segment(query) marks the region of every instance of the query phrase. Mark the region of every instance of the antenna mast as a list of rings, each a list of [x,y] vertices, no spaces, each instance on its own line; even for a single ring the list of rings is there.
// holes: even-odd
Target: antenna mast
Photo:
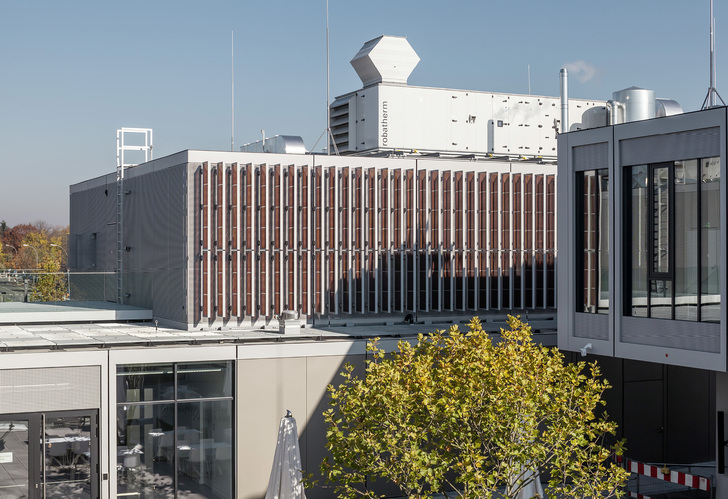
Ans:
[[[716,107],[717,105],[716,96],[725,107],[725,103],[718,93],[715,86],[716,82],[715,53],[715,39],[714,32],[715,22],[713,10],[713,0],[710,0],[710,85],[701,109]]]
[[[326,97],[327,101],[326,105],[327,119],[327,127],[316,142],[312,150],[314,150],[323,136],[326,135],[327,147],[326,145],[327,155],[330,155],[331,145],[334,148],[336,155],[340,155],[331,130],[330,119],[330,110],[329,106],[330,100],[330,80],[329,45],[329,2],[326,0],[326,81]]]
[[[231,31],[231,152],[234,152],[234,31]]]

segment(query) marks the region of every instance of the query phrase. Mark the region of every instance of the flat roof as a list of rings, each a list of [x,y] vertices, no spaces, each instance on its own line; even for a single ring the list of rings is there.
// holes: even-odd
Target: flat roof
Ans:
[[[217,326],[192,330],[184,330],[158,326],[150,322],[135,322],[152,318],[150,310],[104,302],[55,302],[50,303],[0,303],[0,350],[7,352],[37,349],[55,350],[64,349],[141,347],[145,346],[262,343],[345,340],[363,340],[376,337],[389,338],[412,338],[420,334],[427,334],[439,329],[447,329],[456,322],[463,329],[472,317],[465,315],[459,318],[450,317],[450,323],[370,324],[340,326],[306,325],[298,332],[284,335],[275,327],[261,328],[221,327]],[[524,318],[531,326],[534,331],[544,331],[533,336],[544,345],[556,345],[556,325],[555,314],[543,313]],[[484,329],[489,332],[498,332],[501,327],[506,327],[505,314],[481,317]],[[129,323],[123,321],[134,314],[146,315],[141,319],[131,319]],[[10,321],[11,317],[20,318],[25,320]],[[120,318],[110,320],[115,315]]]
[[[80,322],[131,321],[139,321],[150,320],[154,317],[152,310],[109,302],[97,301],[61,301],[59,302],[8,302],[0,303],[0,325],[35,324]]]

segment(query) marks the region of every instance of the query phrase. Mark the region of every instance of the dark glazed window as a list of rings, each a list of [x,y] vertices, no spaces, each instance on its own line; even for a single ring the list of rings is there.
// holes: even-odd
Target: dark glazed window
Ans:
[[[608,169],[578,172],[576,176],[577,188],[577,248],[576,252],[577,286],[577,311],[589,313],[609,313],[609,196],[608,192],[609,180]]]
[[[720,294],[718,254],[720,249],[720,213],[719,204],[720,158],[707,158],[637,166],[625,169],[625,209],[623,222],[625,279],[625,315],[691,321],[718,322]]]
[[[233,363],[229,361],[217,362],[153,365],[125,365],[117,367],[117,495],[152,499],[161,497],[178,498],[233,498],[233,434],[234,422],[233,399]]]

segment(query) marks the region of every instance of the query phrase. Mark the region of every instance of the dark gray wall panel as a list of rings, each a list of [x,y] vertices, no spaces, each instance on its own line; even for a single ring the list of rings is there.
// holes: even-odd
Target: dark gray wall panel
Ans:
[[[184,204],[186,185],[186,164],[138,175],[128,175],[124,182],[124,248],[124,283],[125,303],[154,310],[155,316],[183,323],[187,322],[185,308],[186,234],[186,212]],[[71,194],[71,227],[70,248],[71,270],[102,270],[114,273],[116,266],[116,213],[117,207],[116,182],[80,191]],[[116,300],[116,277],[112,274],[110,280],[102,277],[77,275],[72,277],[72,291],[76,287],[79,291],[75,298]]]
[[[680,321],[626,317],[622,317],[622,342],[704,352],[716,353],[720,352],[720,325],[712,323]]]
[[[714,127],[704,129],[629,139],[621,140],[620,144],[621,166],[625,166],[717,156],[720,156],[720,128]]]
[[[609,340],[609,316],[605,314],[574,313],[574,327],[573,336],[576,337],[588,339]]]
[[[573,147],[572,151],[573,157],[573,170],[578,171],[604,169],[609,168],[609,143],[603,142],[599,143]]]

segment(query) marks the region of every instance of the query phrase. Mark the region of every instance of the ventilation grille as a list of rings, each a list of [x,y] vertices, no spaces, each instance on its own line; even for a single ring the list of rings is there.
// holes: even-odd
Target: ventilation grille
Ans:
[[[330,107],[330,121],[331,131],[337,148],[339,153],[347,152],[350,150],[349,145],[349,100],[348,100],[334,102]]]

